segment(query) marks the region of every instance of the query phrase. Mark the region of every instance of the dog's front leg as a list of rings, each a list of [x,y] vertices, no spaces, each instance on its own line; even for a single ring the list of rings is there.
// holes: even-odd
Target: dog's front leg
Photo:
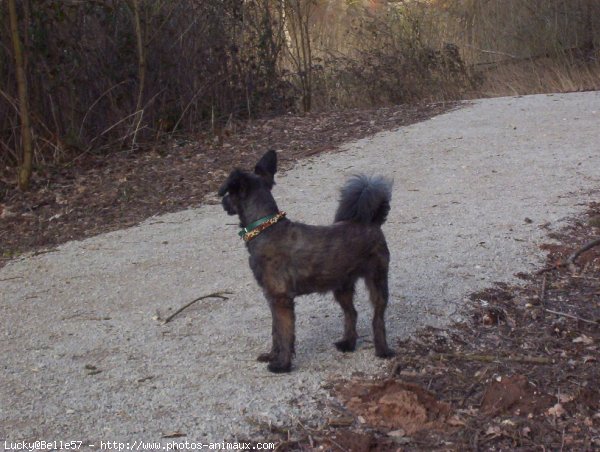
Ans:
[[[273,346],[272,351],[274,355],[268,366],[269,371],[276,373],[289,372],[291,368],[292,355],[294,354],[295,332],[295,322],[294,303],[293,299],[285,296],[277,296],[269,298],[273,319]]]
[[[275,305],[269,300],[269,306],[271,310],[272,322],[272,346],[270,352],[262,353],[257,357],[257,361],[262,362],[269,362],[273,361],[278,354],[279,349],[279,345],[278,340],[276,335],[275,320],[275,315],[273,307]]]

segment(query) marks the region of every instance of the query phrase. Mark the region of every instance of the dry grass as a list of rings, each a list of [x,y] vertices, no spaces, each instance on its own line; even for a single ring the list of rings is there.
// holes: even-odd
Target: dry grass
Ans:
[[[348,2],[334,1],[316,9],[312,34],[318,65],[315,72],[314,103],[317,109],[329,109],[451,99],[594,90],[600,89],[600,56],[598,38],[600,4],[575,4],[561,0],[546,2],[539,0],[492,0],[485,2],[449,2],[401,1],[388,4],[381,2]],[[455,55],[446,54],[448,48],[456,49]]]
[[[257,0],[250,2],[224,1],[220,2],[144,0],[139,3],[144,46],[135,45],[140,37],[127,2],[37,2],[34,15],[26,13],[27,2],[20,2],[20,19],[27,56],[27,72],[35,151],[34,167],[61,164],[90,153],[100,154],[151,146],[160,140],[210,130],[217,138],[235,120],[307,110],[322,111],[508,95],[600,89],[600,54],[582,55],[600,47],[600,0],[534,0],[327,0]],[[16,167],[21,157],[14,65],[0,65],[0,164]],[[0,61],[15,61],[8,46],[0,46]],[[9,29],[0,19],[0,40],[10,41]]]
[[[478,89],[469,94],[473,97],[491,97],[559,92],[570,92],[596,90],[600,90],[600,61],[584,62],[563,57],[558,59],[544,58],[514,62],[508,62],[492,66],[480,71],[481,84]]]

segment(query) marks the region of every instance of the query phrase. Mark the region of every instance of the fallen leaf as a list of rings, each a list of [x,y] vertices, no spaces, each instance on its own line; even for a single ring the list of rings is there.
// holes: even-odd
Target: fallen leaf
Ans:
[[[2,204],[0,204],[0,218],[5,219],[3,218],[8,218],[16,216],[15,215],[15,214]]]
[[[576,343],[582,343],[585,345],[590,345],[594,342],[593,339],[587,336],[582,334],[582,335],[572,340],[574,341],[571,342]]]
[[[566,394],[560,394],[558,397],[559,403],[567,403],[575,399],[574,398],[572,395]]]
[[[459,413],[464,414],[471,416],[475,416],[479,415],[479,409],[470,407],[466,409],[461,409],[457,410]]]
[[[489,426],[485,433],[485,435],[490,435],[499,436],[501,433],[501,428],[498,426]]]
[[[392,437],[393,440],[396,444],[403,445],[407,444],[411,442],[411,438],[407,437]]]
[[[447,423],[452,426],[465,426],[466,424],[464,420],[463,420],[459,417],[455,415],[448,419]]]
[[[547,414],[553,416],[559,417],[565,414],[566,412],[562,405],[559,402],[552,407],[547,410]]]

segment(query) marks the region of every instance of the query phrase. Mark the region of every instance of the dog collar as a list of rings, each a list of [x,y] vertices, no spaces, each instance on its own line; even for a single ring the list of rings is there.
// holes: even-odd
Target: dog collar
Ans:
[[[253,222],[241,230],[239,231],[238,235],[243,238],[244,241],[247,242],[251,240],[257,236],[263,231],[276,223],[287,214],[284,212],[277,212],[277,213],[265,216]]]

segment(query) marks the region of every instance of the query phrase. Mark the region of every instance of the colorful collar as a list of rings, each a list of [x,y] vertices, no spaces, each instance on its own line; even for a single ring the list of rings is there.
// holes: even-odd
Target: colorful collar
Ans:
[[[268,215],[257,220],[253,222],[241,230],[238,234],[246,242],[248,242],[257,236],[263,231],[276,223],[287,214],[284,212],[279,212],[274,214]]]

